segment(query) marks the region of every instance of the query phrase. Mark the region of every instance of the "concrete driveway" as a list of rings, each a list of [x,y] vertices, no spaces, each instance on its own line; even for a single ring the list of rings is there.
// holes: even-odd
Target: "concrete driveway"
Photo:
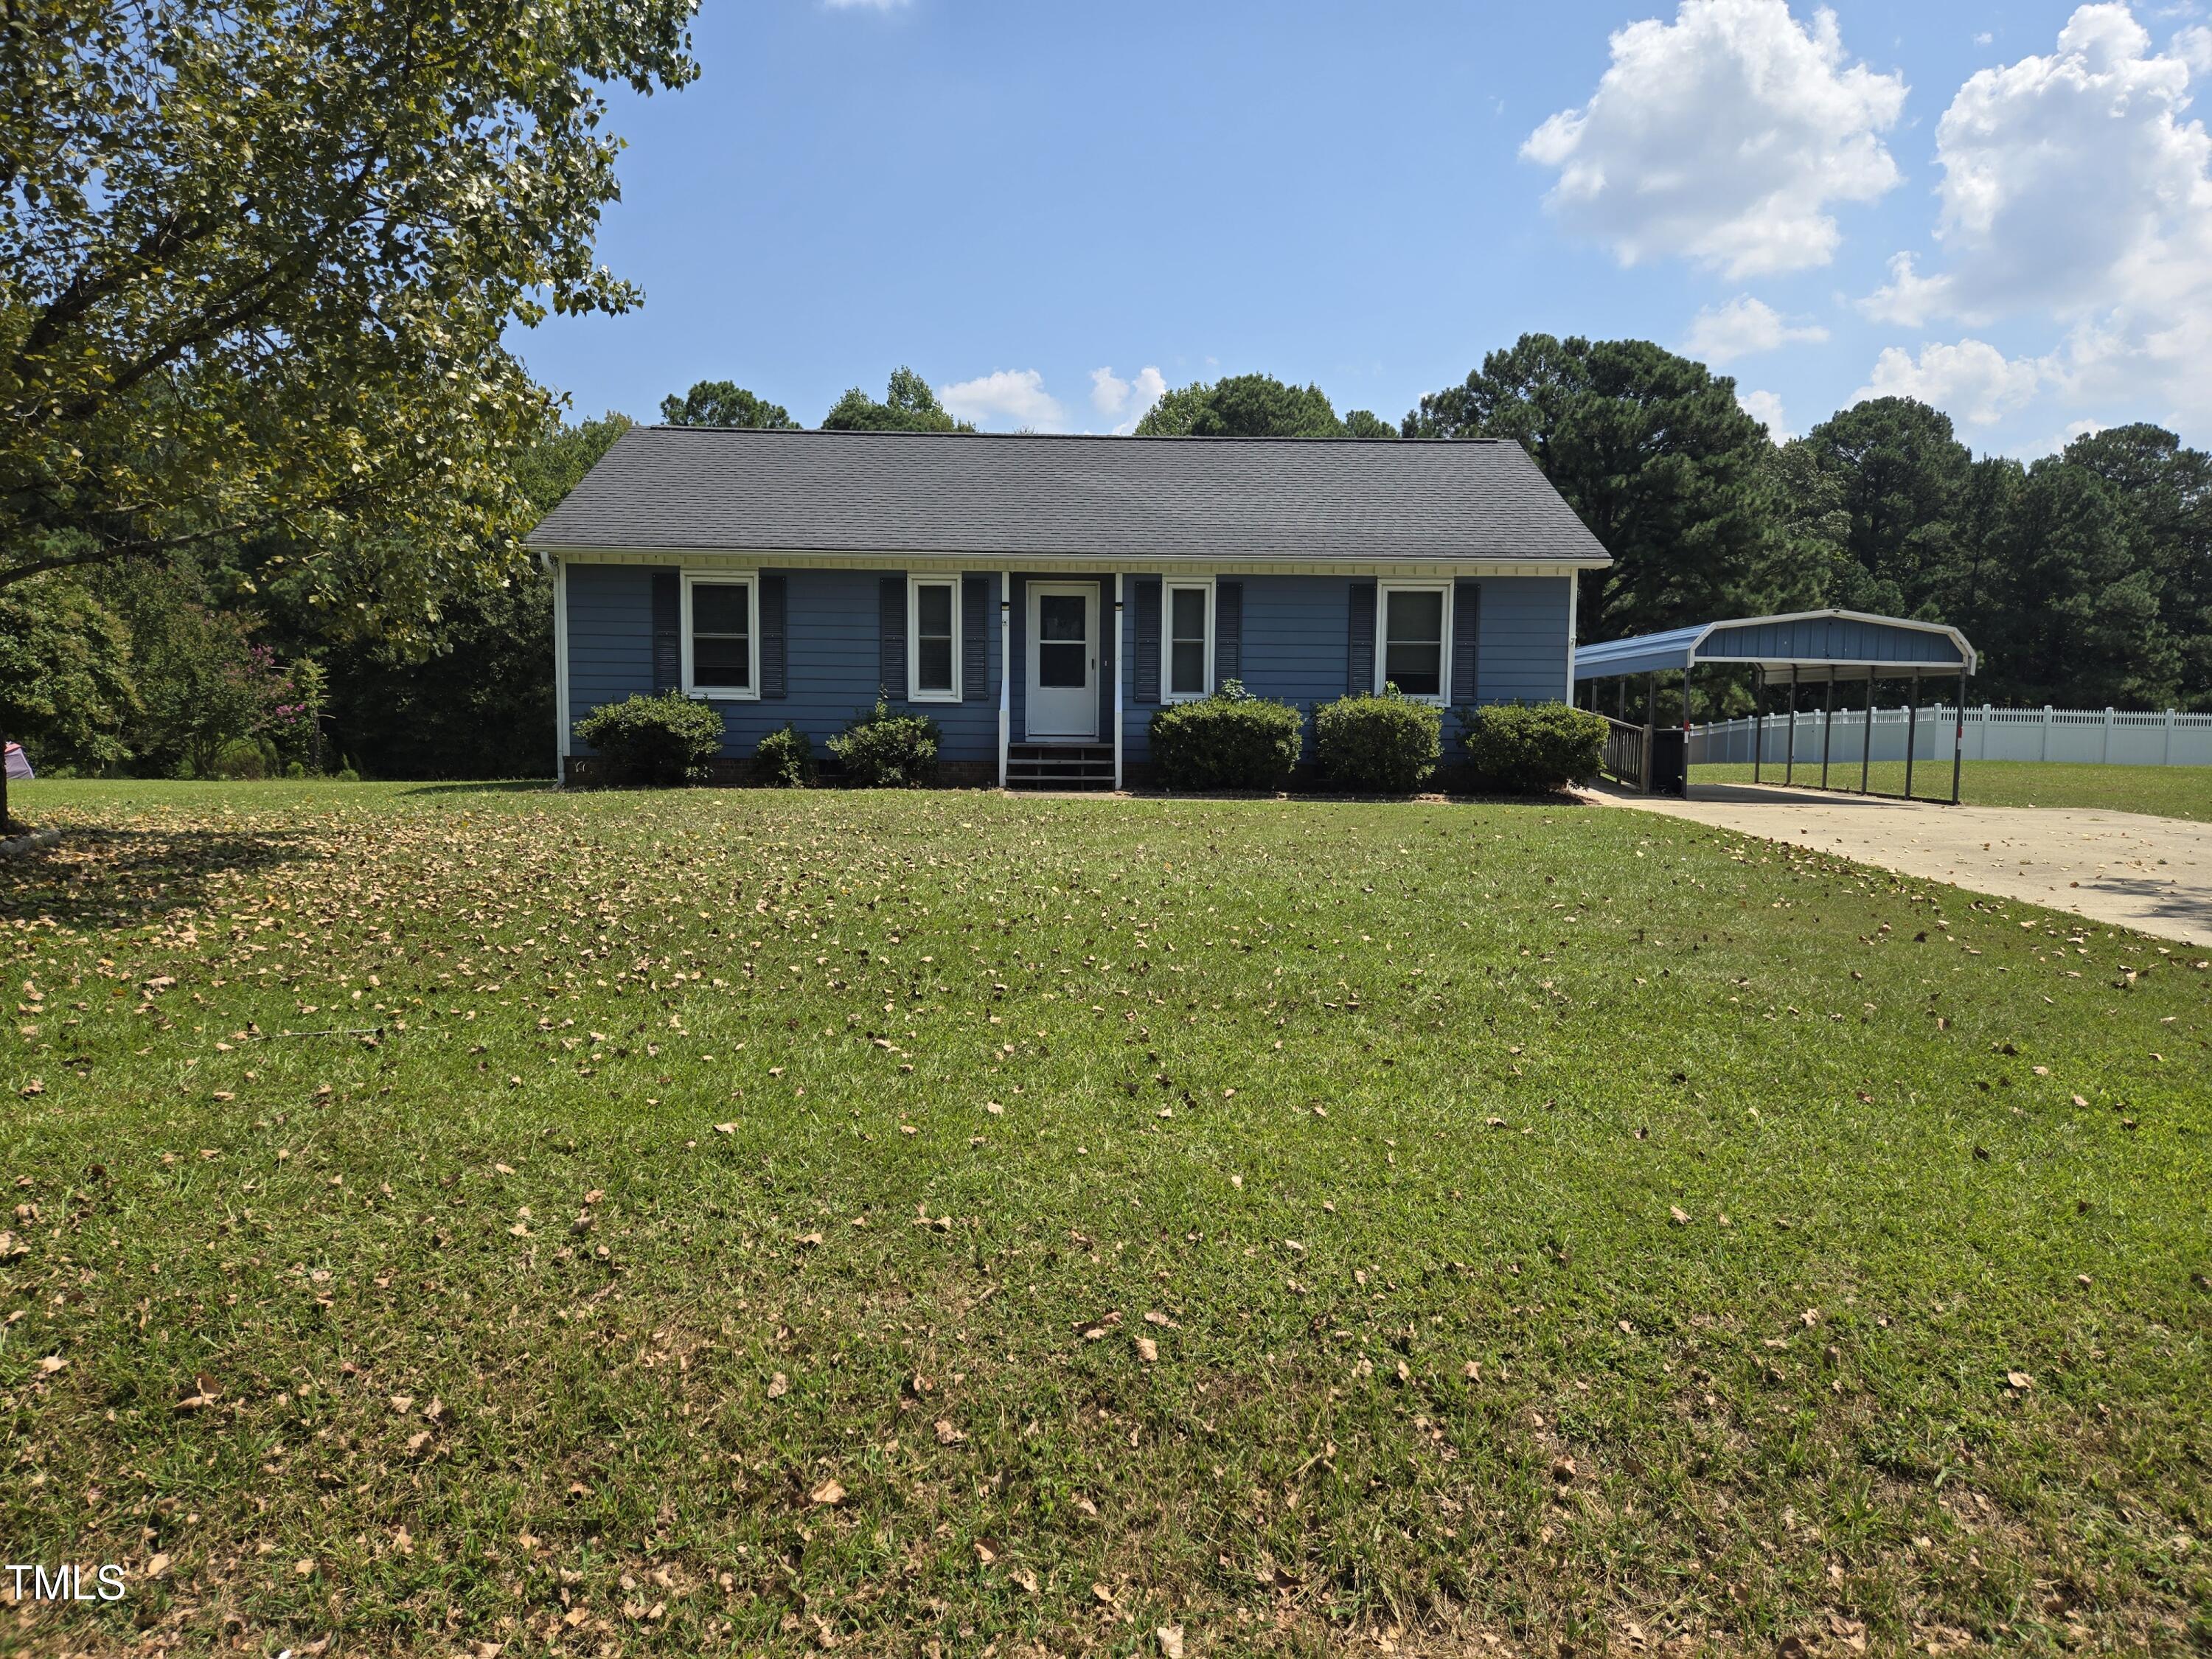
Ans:
[[[1819,847],[1862,862],[1986,893],[2028,901],[2106,923],[2197,945],[2212,945],[2212,824],[2119,811],[1938,805],[1766,786],[1693,784],[1691,799],[1648,798],[1606,787],[1588,792],[1593,799],[1776,840]]]

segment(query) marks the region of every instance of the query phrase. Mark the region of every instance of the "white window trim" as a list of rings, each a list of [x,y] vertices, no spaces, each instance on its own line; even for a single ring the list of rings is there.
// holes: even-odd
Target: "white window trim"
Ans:
[[[963,700],[964,641],[963,608],[963,579],[957,575],[909,575],[908,580],[907,635],[908,702],[956,704]],[[925,586],[945,586],[951,590],[951,689],[924,690],[919,684],[919,592]]]
[[[758,577],[752,572],[687,571],[683,582],[680,629],[683,688],[686,696],[709,700],[758,701],[761,677]],[[742,586],[746,591],[750,687],[726,687],[700,685],[695,682],[693,659],[693,587],[702,584],[721,586]]]
[[[1374,690],[1378,696],[1389,682],[1387,671],[1389,595],[1404,591],[1442,593],[1439,681],[1441,691],[1435,696],[1405,693],[1410,700],[1443,708],[1450,707],[1454,624],[1455,582],[1448,580],[1379,580],[1376,618]]]
[[[1205,700],[1215,690],[1216,640],[1215,578],[1209,577],[1195,579],[1170,578],[1162,583],[1161,696],[1163,703],[1176,703]],[[1195,693],[1173,691],[1173,656],[1176,641],[1173,621],[1173,594],[1186,588],[1204,592],[1204,689]]]

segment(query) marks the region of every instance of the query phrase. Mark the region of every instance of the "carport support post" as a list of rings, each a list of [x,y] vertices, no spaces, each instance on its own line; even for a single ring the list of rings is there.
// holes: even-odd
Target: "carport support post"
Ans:
[[[1962,668],[1959,679],[1958,704],[1955,713],[1953,793],[1951,802],[1954,805],[1960,804],[1965,717],[1964,714],[1971,675]]]
[[[1824,731],[1820,786],[1824,790],[1829,787],[1829,780],[1832,727],[1833,702],[1836,681],[1834,667],[1831,665],[1824,696]]]
[[[1912,675],[1909,712],[1904,794],[1907,799],[1912,799],[1912,784],[1917,732],[1917,717],[1921,689],[1921,671],[1916,667]]]
[[[1788,735],[1785,749],[1785,786],[1790,785],[1794,778],[1794,757],[1798,688],[1800,674],[1800,666],[1793,663],[1788,696]]]
[[[1765,683],[1763,666],[1755,666],[1753,692],[1753,722],[1754,784],[1761,781],[1763,720],[1763,696]]]
[[[1656,670],[1646,673],[1646,705],[1640,785],[1643,793],[1651,793],[1652,785],[1657,707]]]
[[[1870,663],[1867,670],[1865,719],[1863,729],[1861,795],[1869,793],[1871,744],[1873,728],[1875,674],[1874,665]]]

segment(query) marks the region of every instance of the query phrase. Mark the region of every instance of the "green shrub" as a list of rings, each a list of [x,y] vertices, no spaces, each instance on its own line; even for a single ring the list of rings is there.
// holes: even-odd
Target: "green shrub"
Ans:
[[[235,738],[222,744],[216,753],[210,770],[215,777],[235,781],[262,781],[281,772],[272,746],[266,740],[250,738]]]
[[[1250,696],[1237,680],[1224,681],[1218,692],[1200,701],[1167,705],[1152,715],[1149,727],[1151,750],[1159,781],[1167,788],[1188,790],[1268,790],[1279,787],[1299,760],[1304,717],[1295,706]]]
[[[1475,787],[1512,793],[1549,792],[1595,775],[1601,763],[1608,728],[1601,714],[1557,702],[1529,705],[1498,705],[1457,711],[1463,728],[1460,738]]]
[[[817,766],[810,738],[788,721],[784,727],[763,737],[757,749],[752,775],[756,782],[778,787],[806,787],[816,781]]]
[[[344,783],[356,783],[361,781],[361,775],[356,769],[349,764],[342,767],[333,776],[333,781]]]
[[[848,781],[862,787],[913,787],[927,783],[935,777],[941,732],[935,721],[923,715],[896,713],[880,698],[872,709],[857,715],[842,733],[828,740],[829,750],[842,763]]]
[[[1316,709],[1316,753],[1325,777],[1338,787],[1370,793],[1406,793],[1415,790],[1431,775],[1441,752],[1441,709],[1405,696],[1393,684],[1380,695],[1350,695]]]
[[[725,733],[721,713],[708,703],[672,691],[657,696],[634,695],[623,703],[601,705],[575,724],[575,735],[605,759],[617,781],[659,787],[673,787],[703,777],[705,764],[720,752]]]

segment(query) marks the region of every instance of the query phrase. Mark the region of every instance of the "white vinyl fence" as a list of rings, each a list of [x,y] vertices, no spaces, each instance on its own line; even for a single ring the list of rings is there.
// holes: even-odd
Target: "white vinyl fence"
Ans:
[[[1962,752],[1965,759],[2151,765],[2212,765],[2212,714],[2132,713],[2106,710],[1999,708],[1985,705],[1965,709]],[[1915,762],[1950,762],[1956,712],[1946,705],[1923,705],[1914,722],[1905,707],[1873,710],[1872,761],[1903,761],[1911,726]],[[1690,734],[1690,763],[1752,763],[1755,722],[1747,717],[1694,726]],[[1858,765],[1867,740],[1867,711],[1838,709],[1827,739],[1831,766]],[[1801,709],[1795,721],[1795,762],[1798,767],[1820,765],[1826,714]],[[1793,738],[1788,716],[1777,714],[1764,720],[1759,758],[1766,767],[1781,767],[1789,757]]]

